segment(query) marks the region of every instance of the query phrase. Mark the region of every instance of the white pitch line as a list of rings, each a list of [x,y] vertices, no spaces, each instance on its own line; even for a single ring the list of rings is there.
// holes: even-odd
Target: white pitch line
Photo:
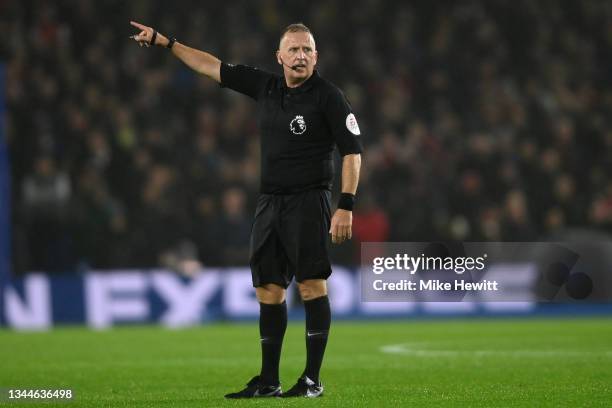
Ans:
[[[387,345],[380,347],[380,351],[384,353],[395,354],[400,354],[421,357],[457,357],[461,356],[472,357],[503,356],[510,357],[612,357],[612,351],[587,351],[565,350],[452,350],[428,349],[423,347],[424,343],[402,343],[398,344]]]

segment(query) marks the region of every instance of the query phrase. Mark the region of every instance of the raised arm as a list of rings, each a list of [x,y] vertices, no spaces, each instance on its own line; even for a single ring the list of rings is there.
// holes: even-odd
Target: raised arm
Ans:
[[[176,41],[172,46],[172,53],[190,68],[199,73],[205,75],[219,83],[220,83],[220,71],[221,61],[216,57],[206,52],[189,47]],[[130,21],[131,25],[141,30],[139,34],[134,35],[130,37],[136,41],[142,46],[156,45],[166,47],[170,41],[167,37],[158,32],[155,36],[154,44],[151,44],[155,30],[152,28],[133,21]]]

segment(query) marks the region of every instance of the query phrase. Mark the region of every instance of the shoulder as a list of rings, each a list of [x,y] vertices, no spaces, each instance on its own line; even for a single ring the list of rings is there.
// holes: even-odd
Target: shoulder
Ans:
[[[343,91],[336,85],[332,82],[326,79],[319,76],[318,81],[319,97],[319,101],[323,109],[335,109],[338,107],[343,107],[349,104],[348,100]]]
[[[235,65],[223,62],[221,66],[220,75],[221,83],[219,84],[223,87],[227,87],[251,97],[257,100],[272,86],[278,83],[278,76],[267,71],[252,66],[239,64]]]
[[[318,78],[318,86],[320,94],[321,103],[326,104],[332,102],[338,102],[345,101],[346,97],[343,91],[335,84],[329,80],[320,76]]]
[[[324,93],[329,94],[343,94],[343,93],[339,87],[329,80],[320,76],[318,78],[318,86],[320,90]]]
[[[251,68],[256,72],[257,77],[262,81],[265,88],[268,89],[273,89],[282,86],[284,79],[281,75],[268,71],[268,70],[256,67]]]

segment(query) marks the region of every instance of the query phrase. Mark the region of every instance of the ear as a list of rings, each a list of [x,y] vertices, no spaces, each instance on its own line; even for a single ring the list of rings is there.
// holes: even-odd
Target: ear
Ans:
[[[277,50],[276,53],[277,62],[279,65],[283,65],[282,64],[280,57],[280,50]]]
[[[318,61],[318,51],[315,50],[313,56],[313,65],[316,65]]]

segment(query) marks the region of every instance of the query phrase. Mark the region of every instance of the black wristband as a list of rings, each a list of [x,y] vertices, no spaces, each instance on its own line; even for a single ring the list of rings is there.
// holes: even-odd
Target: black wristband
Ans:
[[[171,49],[176,41],[176,38],[171,38],[166,46],[166,48]]]
[[[355,195],[350,193],[341,193],[340,198],[338,202],[338,209],[341,209],[349,211],[353,211],[353,209],[355,201]]]
[[[158,33],[155,29],[153,32],[153,33],[150,43],[150,45],[155,45],[155,41]]]

